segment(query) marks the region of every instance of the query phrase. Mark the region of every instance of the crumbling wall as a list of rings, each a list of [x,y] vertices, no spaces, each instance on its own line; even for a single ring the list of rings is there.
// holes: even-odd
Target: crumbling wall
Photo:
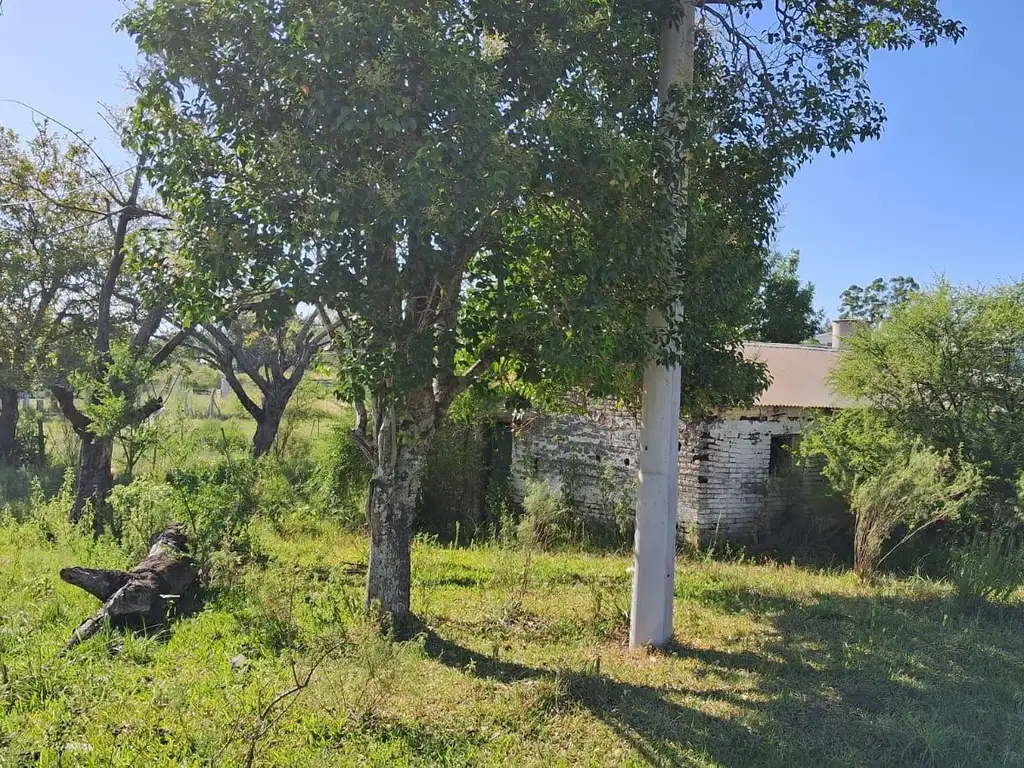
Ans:
[[[807,473],[792,464],[790,451],[799,435],[813,419],[814,412],[796,408],[756,408],[724,412],[708,420],[682,420],[679,428],[678,535],[704,542],[747,540],[763,534],[768,526],[784,517],[791,505],[800,503],[807,486],[817,480],[817,472]],[[608,520],[614,515],[608,489],[628,492],[634,509],[640,447],[639,417],[604,401],[592,407],[587,414],[529,416],[517,431],[513,449],[513,480],[521,496],[529,479],[544,480],[573,500],[583,514]]]

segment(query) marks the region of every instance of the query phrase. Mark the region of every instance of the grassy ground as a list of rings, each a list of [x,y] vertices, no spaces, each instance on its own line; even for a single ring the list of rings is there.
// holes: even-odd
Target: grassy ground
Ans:
[[[64,659],[58,655],[72,628],[95,608],[94,599],[58,581],[57,570],[69,564],[122,567],[125,559],[111,542],[93,543],[57,523],[36,520],[0,527],[0,765],[246,765],[314,766],[335,765],[707,766],[1024,765],[1024,620],[1019,604],[984,616],[956,614],[943,588],[923,581],[864,586],[847,574],[814,573],[799,568],[681,561],[676,592],[676,645],[662,653],[631,653],[623,646],[629,591],[628,560],[620,556],[540,555],[487,547],[450,549],[420,541],[414,553],[414,608],[423,621],[413,641],[394,643],[380,639],[359,611],[366,542],[314,523],[261,533],[269,558],[266,566],[237,569],[200,612],[178,620],[165,636],[98,635]],[[304,681],[313,664],[308,686],[271,702]]]

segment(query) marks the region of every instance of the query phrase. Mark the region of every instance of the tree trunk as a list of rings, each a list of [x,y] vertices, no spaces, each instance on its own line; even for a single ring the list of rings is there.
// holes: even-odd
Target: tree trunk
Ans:
[[[0,464],[13,464],[18,461],[19,455],[17,436],[17,428],[19,417],[18,391],[10,387],[0,387]]]
[[[167,600],[178,598],[189,589],[198,577],[198,572],[188,554],[187,539],[178,526],[171,526],[156,538],[146,558],[131,572],[92,569],[76,567],[62,569],[59,574],[61,579],[90,593],[104,603],[98,612],[80,624],[66,644],[65,650],[69,650],[98,632],[107,622],[120,626],[144,628],[163,624]]]
[[[112,465],[113,439],[105,437],[89,437],[82,440],[81,458],[74,502],[69,516],[72,523],[76,523],[82,518],[91,502],[94,511],[98,516],[105,505],[113,484]]]
[[[411,433],[400,435],[393,429],[394,413],[390,411],[380,427],[377,438],[377,464],[368,499],[368,516],[370,532],[370,553],[368,573],[367,601],[397,621],[403,620],[410,613],[411,573],[411,546],[413,515],[428,450],[438,428],[439,416],[430,408],[415,419]]]
[[[282,402],[267,398],[263,404],[262,409],[262,418],[258,421],[252,444],[252,454],[254,458],[259,458],[267,453],[273,445],[277,436],[287,403],[287,398]]]

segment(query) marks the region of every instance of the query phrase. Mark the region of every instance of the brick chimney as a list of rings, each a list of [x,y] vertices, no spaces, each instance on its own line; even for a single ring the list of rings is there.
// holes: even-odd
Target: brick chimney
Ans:
[[[849,318],[832,321],[832,348],[836,350],[840,349],[843,345],[843,341],[855,335],[861,327],[865,327],[866,321],[856,318]]]

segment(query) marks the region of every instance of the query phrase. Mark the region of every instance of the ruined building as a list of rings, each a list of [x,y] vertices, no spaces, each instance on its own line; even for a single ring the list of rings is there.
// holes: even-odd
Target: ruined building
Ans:
[[[792,451],[800,435],[815,418],[848,404],[829,387],[829,378],[842,338],[852,330],[850,321],[835,322],[830,343],[807,345],[746,343],[744,355],[765,362],[771,383],[750,408],[722,410],[703,420],[681,420],[679,432],[678,536],[696,538],[703,542],[752,539],[766,533],[798,499],[806,498],[810,484],[820,483],[820,475],[812,468],[794,466]],[[584,415],[535,415],[527,419],[517,433],[513,449],[513,478],[522,491],[530,478],[546,481],[563,490],[587,516],[609,517],[633,505],[615,501],[635,494],[640,427],[638,416],[617,408],[613,403],[600,403]]]

